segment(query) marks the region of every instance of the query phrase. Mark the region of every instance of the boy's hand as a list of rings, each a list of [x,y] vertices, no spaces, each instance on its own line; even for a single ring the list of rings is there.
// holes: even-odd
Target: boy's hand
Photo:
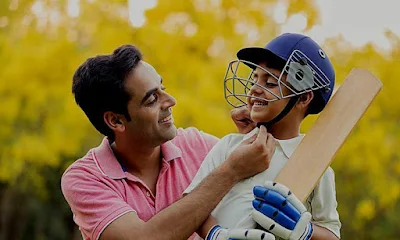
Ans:
[[[275,240],[275,236],[267,232],[261,230],[253,229],[248,230],[246,229],[227,229],[223,228],[218,225],[215,225],[209,232],[205,240]]]
[[[293,240],[307,240],[311,238],[313,231],[311,220],[311,215],[297,197],[284,185],[270,181],[268,181],[262,186],[258,186],[254,187],[253,192],[256,198],[253,202],[253,219],[265,229],[277,236],[278,236],[284,239]]]
[[[263,171],[268,168],[271,160],[275,151],[275,140],[273,136],[269,133],[267,131],[265,127],[261,126],[258,134],[255,134],[242,142],[227,158],[227,160],[223,163],[229,166],[230,170],[237,179],[240,180],[247,178]]]
[[[238,132],[244,134],[248,133],[256,127],[256,124],[251,120],[250,116],[250,112],[247,106],[243,104],[243,106],[236,108],[232,109],[231,112],[231,117],[238,129]]]

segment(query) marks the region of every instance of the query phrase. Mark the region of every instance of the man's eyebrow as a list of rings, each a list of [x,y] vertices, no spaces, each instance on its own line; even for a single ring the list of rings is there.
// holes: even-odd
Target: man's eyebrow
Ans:
[[[147,91],[141,102],[142,105],[153,93],[157,92],[158,88],[159,87],[157,87],[152,89],[148,91]]]
[[[142,104],[154,93],[158,90],[158,86],[157,88],[154,88],[148,91],[147,91],[145,95],[141,101],[141,105]],[[163,80],[163,79],[160,75],[160,84],[162,84]]]

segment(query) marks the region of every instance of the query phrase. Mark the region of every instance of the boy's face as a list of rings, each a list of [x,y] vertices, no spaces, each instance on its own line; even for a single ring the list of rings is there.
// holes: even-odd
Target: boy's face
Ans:
[[[160,76],[151,65],[143,61],[141,61],[132,73],[128,77],[125,86],[126,90],[130,93],[132,97],[128,104],[128,112],[131,117],[131,121],[125,122],[126,126],[126,133],[132,137],[138,139],[158,145],[174,138],[176,134],[176,128],[172,116],[172,107],[176,104],[176,100],[166,92]]]
[[[289,98],[285,98],[280,100],[274,101],[264,101],[255,98],[249,97],[247,100],[248,106],[252,120],[257,123],[262,122],[266,122],[270,121],[275,118],[278,114],[282,112],[289,100]],[[281,70],[274,69],[267,67],[266,63],[262,63],[258,65],[269,71],[271,74],[259,68],[255,69],[253,81],[258,84],[264,87],[273,93],[279,96],[281,95],[280,90],[282,90],[283,95],[287,95],[290,91],[286,88],[282,84],[280,89],[278,83],[278,79],[281,73]],[[258,86],[255,83],[250,89],[248,95],[255,97],[270,100],[276,99],[276,96]],[[286,73],[281,80],[286,83]]]

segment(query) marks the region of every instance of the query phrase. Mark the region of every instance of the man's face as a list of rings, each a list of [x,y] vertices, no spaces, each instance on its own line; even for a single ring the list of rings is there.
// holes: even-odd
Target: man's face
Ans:
[[[289,100],[288,98],[270,102],[261,100],[254,98],[249,97],[247,100],[250,113],[252,120],[258,123],[261,122],[268,122],[275,118],[278,114],[282,112],[286,105]],[[281,96],[280,90],[277,79],[280,75],[281,71],[267,67],[265,63],[262,63],[258,65],[269,71],[271,74],[259,68],[256,69],[254,75],[254,82],[264,87],[276,95]],[[269,100],[277,99],[274,95],[262,88],[254,84],[251,88],[248,94],[252,96]],[[289,90],[285,87],[281,85],[282,92],[285,96]],[[286,73],[282,79],[286,84]],[[271,76],[274,75],[275,77]]]
[[[172,107],[176,104],[176,100],[172,96],[165,92],[165,88],[162,84],[162,78],[151,65],[141,60],[133,72],[128,76],[125,84],[125,88],[132,97],[128,104],[128,112],[131,117],[131,121],[126,123],[126,133],[131,136],[128,138],[140,139],[143,143],[147,142],[156,146],[174,138],[176,135],[176,129],[172,115]]]

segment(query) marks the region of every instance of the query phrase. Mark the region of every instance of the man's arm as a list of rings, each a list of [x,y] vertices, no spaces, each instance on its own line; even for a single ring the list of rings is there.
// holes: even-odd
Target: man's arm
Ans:
[[[111,223],[104,231],[101,235],[100,240],[113,239],[114,240],[143,239],[187,239],[199,227],[222,198],[239,179],[230,168],[228,164],[225,164],[209,175],[198,187],[194,189],[190,196],[186,196],[157,214],[147,222],[140,220],[135,213],[127,213]]]
[[[218,223],[216,219],[211,215],[210,214],[206,220],[197,231],[197,234],[204,239],[206,239],[206,237],[211,229],[216,225],[218,225]]]
[[[192,233],[196,231],[227,192],[239,181],[250,176],[252,176],[268,168],[270,160],[274,152],[274,144],[267,144],[267,140],[273,141],[273,137],[268,133],[262,126],[258,134],[242,142],[239,146],[227,159],[224,163],[209,175],[189,194],[165,209],[146,222],[140,221],[136,214],[128,213],[113,221],[103,232],[100,239],[114,239],[118,240],[133,239],[187,239]]]

